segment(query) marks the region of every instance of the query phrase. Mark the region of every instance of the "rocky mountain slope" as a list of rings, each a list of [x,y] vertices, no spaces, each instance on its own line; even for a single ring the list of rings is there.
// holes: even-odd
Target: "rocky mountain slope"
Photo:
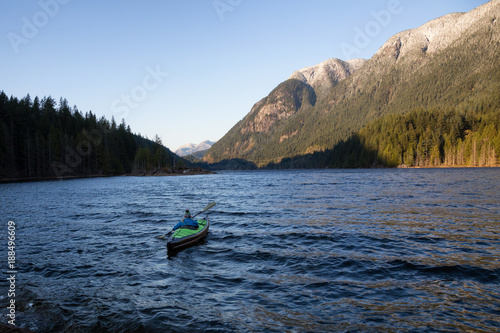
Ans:
[[[347,61],[343,61],[339,59],[333,58],[325,61],[317,65],[304,68],[297,71],[292,74],[289,79],[297,79],[311,86],[315,91],[318,96],[323,96],[329,93],[334,86],[352,74],[364,64],[367,61],[363,59],[356,59]]]
[[[227,159],[242,159],[253,162],[260,166],[279,162],[284,158],[303,155],[330,149],[337,143],[375,119],[388,114],[405,114],[417,108],[441,108],[452,107],[459,110],[491,102],[492,95],[500,89],[500,28],[499,24],[500,0],[493,0],[469,12],[449,14],[429,22],[418,28],[401,32],[390,38],[369,61],[343,61],[335,59],[328,60],[319,65],[299,70],[255,105],[247,116],[239,122],[205,154],[205,161],[212,163]]]

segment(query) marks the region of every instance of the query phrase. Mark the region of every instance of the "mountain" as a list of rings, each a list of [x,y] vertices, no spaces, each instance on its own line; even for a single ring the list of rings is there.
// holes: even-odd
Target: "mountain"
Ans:
[[[345,61],[330,59],[320,64],[297,71],[287,80],[279,85],[266,97],[254,105],[249,114],[240,121],[208,151],[204,158],[206,162],[215,163],[228,159],[244,159],[262,167],[271,163],[280,163],[283,159],[331,150],[338,143],[377,119],[388,115],[407,114],[416,109],[434,109],[453,108],[459,112],[472,109],[493,108],[498,104],[497,93],[500,89],[500,29],[499,24],[500,0],[493,0],[467,13],[453,13],[431,21],[418,28],[404,31],[392,36],[369,61],[357,60]]]
[[[304,68],[297,71],[292,74],[289,79],[297,79],[310,85],[315,91],[318,96],[323,96],[329,92],[334,86],[352,74],[364,64],[367,61],[363,59],[356,59],[347,61],[343,61],[339,59],[333,58],[325,61],[317,65]]]
[[[178,148],[175,152],[178,156],[187,156],[197,152],[206,151],[211,148],[211,146],[216,142],[214,142],[207,140],[197,144],[189,143],[182,146]]]
[[[330,59],[318,65],[305,68],[294,72],[289,79],[280,84],[266,97],[255,104],[250,112],[244,119],[237,123],[215,148],[208,151],[203,160],[211,163],[218,162],[222,160],[235,158],[252,161],[261,161],[266,154],[261,154],[261,146],[278,145],[299,134],[299,130],[293,130],[304,123],[305,119],[314,107],[318,98],[316,90],[323,99],[330,89],[356,71],[366,60],[359,59],[347,62],[337,59]],[[293,146],[287,155],[294,154]],[[275,162],[272,158],[265,162]],[[308,152],[315,150],[311,148]]]

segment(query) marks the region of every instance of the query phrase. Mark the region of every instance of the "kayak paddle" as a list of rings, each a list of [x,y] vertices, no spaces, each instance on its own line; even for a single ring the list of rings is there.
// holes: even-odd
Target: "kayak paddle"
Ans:
[[[162,239],[171,234],[174,230],[172,230],[166,234],[159,236],[157,236],[158,239]]]

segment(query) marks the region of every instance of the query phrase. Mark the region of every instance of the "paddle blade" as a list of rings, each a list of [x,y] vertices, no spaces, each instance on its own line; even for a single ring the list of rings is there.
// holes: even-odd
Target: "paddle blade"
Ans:
[[[167,236],[171,234],[173,231],[172,229],[171,231],[166,234],[159,236],[156,237],[159,239],[163,239]]]
[[[216,205],[216,202],[211,202],[213,203],[208,204],[203,211],[203,212],[208,210],[212,208]]]
[[[208,204],[204,209],[193,216],[193,218],[202,213],[210,209],[216,205],[216,202],[212,202]]]

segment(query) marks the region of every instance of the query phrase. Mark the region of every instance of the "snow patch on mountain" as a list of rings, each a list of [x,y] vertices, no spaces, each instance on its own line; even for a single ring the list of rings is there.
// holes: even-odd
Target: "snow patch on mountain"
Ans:
[[[182,146],[178,148],[175,152],[176,155],[181,156],[185,156],[190,155],[196,152],[201,151],[207,150],[216,142],[214,142],[207,140],[197,144],[189,143]]]

